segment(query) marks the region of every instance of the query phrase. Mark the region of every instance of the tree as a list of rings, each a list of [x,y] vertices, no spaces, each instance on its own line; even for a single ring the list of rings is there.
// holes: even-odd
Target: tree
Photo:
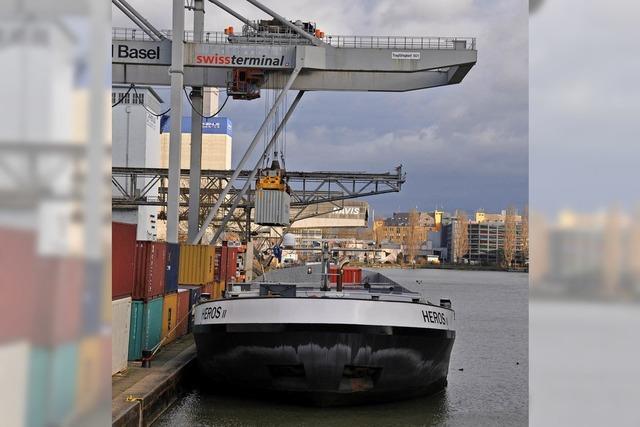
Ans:
[[[528,207],[529,206],[525,205],[522,215],[521,221],[521,225],[522,259],[525,263],[529,258],[529,214]]]
[[[455,215],[455,221],[453,225],[454,259],[454,263],[461,263],[465,255],[467,255],[469,246],[468,235],[468,217],[466,212],[461,210],[456,210]]]
[[[407,228],[404,241],[405,246],[407,255],[407,261],[412,264],[415,259],[419,248],[420,240],[420,231],[419,214],[414,207],[409,213]]]
[[[514,206],[511,205],[507,208],[504,223],[504,235],[502,255],[503,266],[507,268],[511,267],[515,257],[517,244],[516,215],[516,210]]]
[[[380,247],[381,242],[385,239],[384,232],[384,221],[380,219],[376,219],[378,220],[374,220],[374,224],[373,228],[374,236],[376,242],[376,246]]]

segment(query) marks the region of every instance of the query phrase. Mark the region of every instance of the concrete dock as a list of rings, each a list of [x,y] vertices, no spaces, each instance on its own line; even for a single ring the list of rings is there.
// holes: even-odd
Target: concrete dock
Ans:
[[[130,426],[134,427],[151,425],[164,411],[176,401],[182,391],[183,381],[191,369],[195,366],[196,352],[193,336],[189,334],[178,339],[160,350],[152,361],[150,368],[141,368],[141,362],[130,362],[127,370],[112,377],[112,425],[119,427]]]

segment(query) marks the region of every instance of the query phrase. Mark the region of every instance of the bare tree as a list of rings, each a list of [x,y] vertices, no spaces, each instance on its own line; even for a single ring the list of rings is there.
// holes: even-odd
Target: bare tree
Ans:
[[[420,241],[420,231],[419,214],[414,207],[409,213],[407,228],[404,241],[405,249],[409,263],[413,263],[415,260],[417,254]]]
[[[502,256],[503,266],[507,268],[511,267],[515,257],[517,242],[516,219],[516,210],[514,206],[511,205],[507,208],[504,223],[504,235]]]
[[[525,263],[529,258],[529,216],[528,205],[525,205],[521,218],[521,242],[522,259]]]
[[[468,217],[466,212],[461,210],[456,210],[455,215],[455,222],[453,228],[454,254],[454,263],[461,263],[465,255],[467,255],[469,246],[468,235]]]
[[[376,246],[379,247],[381,243],[384,239],[384,224],[383,220],[379,219],[374,219],[373,224],[372,234],[375,241]]]

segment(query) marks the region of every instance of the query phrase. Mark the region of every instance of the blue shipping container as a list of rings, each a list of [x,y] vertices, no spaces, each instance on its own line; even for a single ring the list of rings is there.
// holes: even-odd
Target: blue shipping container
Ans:
[[[188,332],[191,332],[193,327],[193,318],[191,315],[194,305],[198,303],[201,295],[202,289],[200,286],[180,286],[180,289],[188,289],[190,293],[189,300],[189,311]]]
[[[169,293],[176,292],[178,288],[179,259],[180,252],[179,254],[180,244],[167,243],[166,269],[165,280],[165,294]]]
[[[143,322],[144,303],[141,301],[132,301],[131,310],[128,356],[128,360],[139,360],[142,356],[142,352]]]
[[[163,304],[164,297],[160,297],[149,301],[144,305],[143,323],[144,325],[143,332],[142,350],[151,350],[160,342],[162,330]]]

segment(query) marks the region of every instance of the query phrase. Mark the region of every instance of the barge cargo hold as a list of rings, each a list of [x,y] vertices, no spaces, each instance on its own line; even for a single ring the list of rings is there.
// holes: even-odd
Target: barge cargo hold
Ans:
[[[254,282],[250,291],[227,293],[227,298],[203,302],[195,308],[194,332],[200,368],[210,383],[230,389],[270,396],[280,395],[289,399],[320,406],[344,405],[405,399],[437,392],[446,386],[450,355],[455,340],[454,311],[446,304],[439,306],[423,301],[420,295],[409,291],[378,273],[363,271],[363,287],[341,291],[323,290],[298,280],[296,284],[281,282]]]

